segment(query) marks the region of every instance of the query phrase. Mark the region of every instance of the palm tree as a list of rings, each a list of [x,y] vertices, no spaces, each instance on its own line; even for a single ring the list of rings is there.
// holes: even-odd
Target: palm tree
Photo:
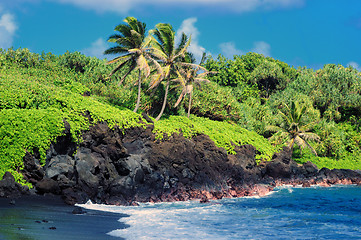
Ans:
[[[147,61],[151,61],[160,72],[162,67],[151,57],[150,51],[151,49],[149,46],[152,38],[145,36],[146,28],[146,24],[137,20],[135,17],[128,17],[124,19],[125,24],[119,24],[114,30],[120,32],[110,36],[107,42],[112,42],[117,44],[117,46],[107,49],[103,54],[121,54],[121,55],[108,62],[108,64],[117,63],[116,67],[109,73],[109,78],[117,71],[128,66],[128,71],[123,75],[119,83],[120,85],[128,75],[134,70],[138,69],[138,94],[136,106],[133,112],[137,112],[140,105],[140,101],[142,77],[142,71],[146,79],[150,74],[150,67]]]
[[[176,108],[185,96],[187,94],[189,94],[188,112],[187,116],[189,119],[191,106],[192,98],[192,93],[194,88],[194,84],[200,85],[201,82],[207,82],[205,83],[211,82],[203,77],[209,74],[214,73],[209,71],[205,68],[201,66],[206,58],[206,54],[204,52],[201,61],[199,65],[194,64],[195,60],[192,54],[186,52],[186,56],[185,61],[193,65],[183,65],[183,67],[179,68],[177,72],[178,77],[172,81],[178,82],[181,85],[182,91],[177,101],[174,106]],[[200,74],[199,71],[203,71]]]
[[[304,115],[306,111],[306,106],[300,107],[299,103],[292,101],[291,103],[291,107],[285,104],[284,105],[285,112],[280,111],[281,119],[279,126],[268,126],[267,129],[274,132],[279,132],[282,138],[288,138],[288,144],[292,153],[293,151],[294,144],[296,144],[300,147],[301,155],[302,151],[301,149],[307,146],[312,152],[316,157],[317,155],[315,149],[307,142],[310,140],[318,140],[321,138],[317,134],[310,132],[310,131],[315,123],[314,121],[307,123],[303,122]]]
[[[183,32],[180,42],[176,48],[175,43],[175,32],[170,24],[160,23],[156,25],[156,28],[150,31],[152,38],[152,47],[153,45],[152,53],[156,58],[164,64],[163,69],[164,75],[156,77],[150,84],[150,88],[154,88],[158,86],[160,82],[164,79],[166,80],[166,86],[164,98],[163,103],[161,110],[159,114],[155,120],[158,121],[162,115],[166,106],[171,76],[176,75],[177,70],[181,65],[184,59],[185,55],[187,49],[190,44],[190,39]]]

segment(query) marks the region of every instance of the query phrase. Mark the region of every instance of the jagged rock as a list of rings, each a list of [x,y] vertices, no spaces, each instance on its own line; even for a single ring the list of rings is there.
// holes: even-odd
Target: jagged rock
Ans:
[[[284,162],[276,160],[274,160],[267,164],[266,169],[266,175],[270,176],[274,178],[290,178],[292,173],[289,165],[284,163]]]
[[[19,197],[24,194],[27,194],[29,191],[30,190],[26,187],[21,186],[21,185],[14,181],[16,180],[10,172],[5,172],[5,173],[1,181],[0,182],[0,197],[13,198]]]
[[[84,192],[75,188],[68,188],[63,190],[62,190],[61,194],[64,201],[66,203],[70,205],[73,205],[77,203],[85,203],[89,200],[89,196]]]
[[[83,208],[79,207],[75,207],[72,212],[72,214],[85,214],[86,212]]]
[[[99,157],[101,156],[96,156],[92,153],[90,149],[85,148],[81,148],[76,152],[78,153],[74,156],[75,160],[75,168],[77,173],[78,179],[78,183],[80,187],[84,187],[87,192],[90,193],[94,192],[98,187],[100,182],[99,183],[100,179],[97,176],[98,173],[100,173],[100,166]]]
[[[51,159],[46,169],[46,175],[48,178],[52,178],[56,179],[58,175],[62,174],[66,176],[72,176],[74,173],[74,166],[75,162],[70,156],[66,155],[57,155]]]
[[[257,151],[252,145],[235,146],[236,155],[228,155],[225,149],[217,147],[213,141],[206,135],[200,134],[190,139],[184,138],[182,134],[175,134],[163,140],[156,140],[152,130],[154,125],[148,125],[146,129],[139,127],[130,128],[122,131],[117,128],[111,129],[104,123],[98,123],[83,134],[83,142],[79,144],[76,154],[72,155],[74,146],[66,141],[72,141],[68,138],[53,144],[47,153],[47,163],[43,169],[39,163],[37,155],[28,154],[24,159],[25,166],[24,175],[34,183],[38,193],[48,193],[61,194],[67,204],[84,203],[90,199],[94,202],[100,203],[130,205],[139,202],[151,202],[183,200],[206,197],[207,200],[258,194],[265,194],[272,187],[281,182],[285,183],[309,185],[319,182],[336,183],[341,179],[348,179],[342,182],[348,182],[360,183],[361,174],[354,171],[322,169],[318,171],[317,167],[310,162],[300,166],[291,159],[291,152],[289,148],[284,148],[281,152],[274,154],[272,161],[256,165],[255,156]],[[3,190],[5,185],[16,190],[18,187],[8,174],[6,182],[0,181],[0,195],[6,195]]]
[[[308,175],[316,175],[314,174],[318,173],[319,170],[317,166],[313,163],[309,161],[305,163],[304,162],[303,166],[305,170]]]
[[[40,180],[44,177],[45,173],[41,165],[40,164],[38,159],[28,152],[26,152],[24,159],[24,168],[22,171],[23,174],[25,178],[26,179],[33,184]]]
[[[282,162],[286,164],[289,164],[292,159],[292,153],[291,149],[287,147],[283,147],[283,150],[277,153],[276,153],[272,156],[272,160]]]
[[[60,188],[58,182],[52,179],[49,178],[45,178],[40,181],[37,182],[36,186],[35,186],[38,193],[41,194],[47,193],[60,194]]]
[[[236,153],[235,155],[228,155],[228,158],[231,164],[236,166],[240,166],[244,169],[251,169],[255,167],[256,165],[255,154],[256,156],[256,150],[254,146],[250,145],[244,145],[240,146],[235,146],[235,149],[234,149]]]

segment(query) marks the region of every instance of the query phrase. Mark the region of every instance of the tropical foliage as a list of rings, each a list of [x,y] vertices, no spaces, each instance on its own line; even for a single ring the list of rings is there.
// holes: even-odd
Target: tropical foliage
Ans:
[[[292,101],[290,106],[284,104],[279,108],[283,109],[279,111],[280,116],[280,120],[276,126],[269,125],[267,129],[276,133],[276,135],[272,135],[286,141],[288,145],[293,151],[294,143],[300,147],[300,152],[303,148],[307,147],[311,150],[314,155],[317,156],[315,149],[309,144],[309,140],[317,141],[320,139],[318,135],[312,132],[311,131],[315,124],[317,119],[316,118],[311,121],[306,121],[305,114],[307,110],[306,105],[300,106],[301,105],[297,102]]]
[[[118,45],[108,49],[103,53],[108,54],[121,54],[121,55],[108,62],[108,64],[117,63],[117,65],[111,72],[109,76],[110,77],[116,72],[120,69],[127,67],[127,71],[121,79],[119,84],[121,84],[124,80],[133,70],[138,69],[138,94],[136,106],[133,112],[137,112],[140,104],[140,100],[142,77],[142,71],[146,79],[150,74],[150,67],[147,61],[151,61],[157,68],[161,73],[161,68],[159,64],[152,58],[150,50],[152,50],[148,46],[150,43],[150,37],[146,38],[146,24],[138,21],[135,17],[128,17],[123,21],[127,24],[120,24],[115,27],[115,31],[119,31],[119,34],[115,34],[110,36],[108,40],[110,42],[116,43]]]
[[[145,120],[131,109],[157,117],[153,127],[157,140],[164,141],[173,134],[181,134],[189,138],[199,134],[207,134],[218,146],[227,150],[230,154],[234,153],[234,144],[251,144],[257,148],[257,160],[267,160],[285,145],[292,147],[294,159],[300,163],[312,161],[319,167],[361,169],[361,73],[352,67],[330,64],[316,71],[306,68],[295,68],[281,61],[255,53],[249,53],[228,59],[220,55],[215,59],[209,57],[199,65],[190,60],[187,50],[192,40],[184,34],[177,45],[172,26],[164,23],[158,24],[147,35],[145,24],[134,18],[129,17],[115,29],[117,33],[108,38],[116,45],[106,51],[118,55],[110,61],[85,56],[78,52],[67,52],[59,56],[49,53],[35,54],[26,49],[16,49],[0,50],[0,177],[7,171],[11,171],[19,182],[25,183],[20,173],[23,166],[22,159],[27,152],[39,155],[43,165],[46,159],[46,152],[52,141],[63,134],[65,121],[70,124],[73,141],[81,141],[81,133],[97,122],[107,122],[109,126],[123,129],[136,126],[145,127]]]
[[[160,77],[155,78],[150,84],[150,88],[157,87],[162,80],[165,79],[166,83],[164,98],[161,110],[159,114],[156,118],[156,121],[158,121],[162,115],[166,106],[169,88],[171,77],[177,74],[179,68],[185,65],[184,61],[187,48],[190,44],[190,39],[183,33],[180,41],[177,47],[175,44],[175,32],[170,24],[159,23],[154,30],[151,30],[153,50],[153,55],[163,63],[164,78]]]
[[[177,101],[174,106],[176,108],[185,96],[187,94],[189,94],[189,97],[188,110],[187,116],[189,119],[191,107],[192,101],[192,95],[195,85],[198,85],[200,87],[201,82],[209,83],[209,80],[205,78],[208,75],[212,73],[213,72],[210,72],[206,69],[200,66],[202,65],[205,59],[206,54],[204,53],[201,60],[200,65],[196,66],[191,65],[189,66],[184,66],[177,71],[178,78],[172,80],[176,82],[181,86],[182,90],[182,91]],[[188,53],[185,58],[186,62],[194,64],[195,60],[192,54]],[[200,74],[199,71],[203,71]]]

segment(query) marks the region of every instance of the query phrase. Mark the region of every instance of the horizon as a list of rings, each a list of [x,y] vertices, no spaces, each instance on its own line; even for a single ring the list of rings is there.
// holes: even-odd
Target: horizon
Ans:
[[[147,24],[147,30],[153,29],[158,22],[166,22],[171,24],[178,35],[182,32],[192,36],[192,43],[188,50],[199,59],[203,51],[215,58],[220,54],[230,59],[235,55],[242,55],[248,52],[256,52],[284,62],[295,67],[306,67],[316,69],[322,68],[326,64],[340,64],[344,66],[351,66],[361,71],[361,46],[359,42],[361,38],[361,1],[351,0],[346,3],[336,0],[329,1],[319,0],[315,1],[307,0],[276,0],[272,1],[264,0],[229,0],[225,1],[217,0],[172,1],[158,0],[148,3],[144,0],[130,1],[105,0],[101,1],[93,0],[86,1],[76,0],[11,0],[0,3],[0,48],[26,48],[35,53],[48,52],[59,55],[68,51],[73,52],[77,51],[89,56],[104,58],[103,51],[113,45],[107,42],[107,38],[114,33],[114,26],[123,23],[124,17],[133,16]]]

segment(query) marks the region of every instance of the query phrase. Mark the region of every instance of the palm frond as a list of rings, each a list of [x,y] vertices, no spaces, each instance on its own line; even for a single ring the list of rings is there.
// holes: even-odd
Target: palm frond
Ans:
[[[109,42],[113,42],[114,43],[115,42],[119,39],[123,38],[125,36],[123,36],[119,34],[114,34],[110,36],[109,37],[107,41]]]
[[[151,44],[152,38],[151,36],[147,36],[144,40],[141,46],[142,49],[145,49],[146,48]],[[151,49],[146,49],[149,50]]]
[[[104,51],[104,54],[108,55],[109,54],[124,54],[128,52],[128,49],[123,47],[117,46],[113,47],[112,47]]]
[[[309,123],[305,125],[301,125],[300,127],[300,131],[306,132],[311,130],[314,126],[316,123],[317,122],[309,122]]]
[[[320,138],[316,133],[308,132],[303,132],[305,133],[300,133],[299,136],[304,139],[308,141],[308,140],[315,141],[319,141],[320,139]]]
[[[152,89],[158,86],[159,84],[164,78],[169,76],[170,72],[170,67],[169,65],[163,68],[163,75],[159,74],[155,75],[153,79],[150,83],[150,85],[149,89]]]
[[[181,39],[175,52],[175,54],[176,54],[183,49],[186,45],[188,40],[188,36],[184,33],[182,33],[181,38]]]
[[[189,46],[191,42],[191,38],[190,36],[188,40],[185,45],[181,48],[176,50],[178,51],[177,52],[174,57],[175,58],[177,58],[181,56],[185,56],[184,55],[187,50],[187,49]]]
[[[130,37],[131,35],[130,31],[131,29],[128,25],[124,24],[120,24],[116,26],[114,30],[117,31],[122,34],[123,37]]]
[[[290,126],[292,123],[293,122],[292,117],[290,114],[286,114],[281,111],[279,113],[284,121],[284,123],[288,126]]]
[[[163,75],[163,70],[160,64],[154,59],[153,59],[151,55],[145,52],[144,55],[151,63],[153,66],[154,64],[154,66],[157,71],[157,73],[161,75],[162,77]]]
[[[273,132],[282,132],[285,130],[281,128],[282,127],[271,125],[269,125],[265,127],[265,130]]]
[[[119,85],[121,85],[126,78],[136,67],[136,63],[133,61],[130,65],[130,66],[127,72],[123,76],[118,84]]]
[[[127,61],[122,61],[124,62],[120,63],[117,67],[112,70],[108,77],[109,78],[116,72],[123,67],[128,64],[130,63]]]
[[[157,36],[162,46],[164,53],[169,57],[173,55],[174,49],[175,32],[170,24],[164,23],[160,23],[156,25],[157,32],[159,33]]]
[[[296,144],[301,147],[304,148],[307,146],[306,141],[300,137],[298,136],[297,135],[294,139]]]
[[[176,73],[178,77],[178,78],[173,79],[172,81],[174,81],[180,83],[180,85],[184,87],[186,86],[186,82],[187,82],[185,78],[184,79],[183,74],[179,73],[181,72],[177,70]]]
[[[299,124],[300,122],[302,117],[306,111],[307,110],[306,106],[303,106],[301,110],[299,112],[296,120]]]
[[[197,72],[200,70],[208,72],[209,71],[205,68],[197,64],[192,63],[180,62],[179,65],[187,67],[193,68],[194,71]]]
[[[143,71],[146,77],[147,78],[150,74],[150,68],[146,59],[143,55],[141,55],[137,58],[136,63],[137,61],[137,65],[141,71]]]
[[[150,54],[154,57],[164,62],[166,62],[168,58],[168,56],[161,50],[156,48],[152,48],[150,51]]]
[[[194,78],[194,80],[196,83],[201,82],[209,83],[211,82],[207,79],[201,78]]]
[[[132,39],[131,37],[134,46],[138,48],[140,48],[142,45],[144,39],[144,35],[142,35],[136,31],[135,30],[131,30]]]

